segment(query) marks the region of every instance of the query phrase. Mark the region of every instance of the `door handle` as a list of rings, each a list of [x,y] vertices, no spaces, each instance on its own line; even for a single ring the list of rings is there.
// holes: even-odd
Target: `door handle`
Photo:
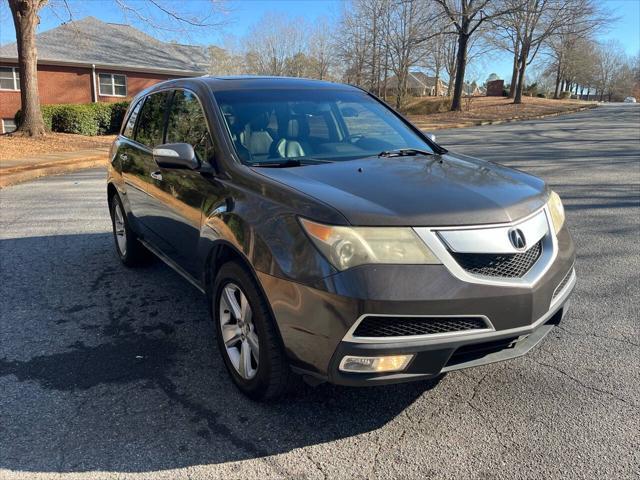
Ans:
[[[121,161],[122,161],[126,162],[128,159],[128,155],[127,155],[123,153],[121,153],[120,156]]]
[[[163,178],[161,172],[159,171],[155,171],[150,174],[151,178],[156,179],[154,180],[162,181]]]

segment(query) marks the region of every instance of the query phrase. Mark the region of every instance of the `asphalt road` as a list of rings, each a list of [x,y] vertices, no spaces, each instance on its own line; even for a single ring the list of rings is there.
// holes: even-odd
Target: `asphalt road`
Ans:
[[[89,171],[41,180],[0,190],[0,478],[430,478],[637,478],[640,470],[640,195],[640,107],[612,105],[573,115],[507,125],[437,132],[440,143],[454,150],[507,164],[544,177],[563,197],[578,250],[578,282],[569,316],[540,346],[521,359],[449,374],[437,382],[363,389],[307,386],[281,403],[262,405],[246,400],[232,387],[216,350],[204,298],[182,278],[160,263],[136,271],[121,267],[114,254],[105,198],[104,172]]]

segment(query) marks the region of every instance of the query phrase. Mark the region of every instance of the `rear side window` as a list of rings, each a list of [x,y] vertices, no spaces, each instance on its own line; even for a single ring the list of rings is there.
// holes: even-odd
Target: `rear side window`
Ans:
[[[136,120],[143,102],[139,101],[134,107],[131,112],[128,119],[125,127],[123,133],[124,137],[133,138],[134,128]]]
[[[164,118],[169,91],[164,91],[149,95],[146,99],[139,114],[138,124],[135,133],[135,141],[152,148],[162,142]]]
[[[207,127],[206,118],[199,101],[193,93],[183,90],[176,90],[172,100],[172,104],[168,119],[166,141],[168,143],[187,143],[193,146],[195,153],[201,161],[208,161],[212,158],[213,150],[213,142]]]

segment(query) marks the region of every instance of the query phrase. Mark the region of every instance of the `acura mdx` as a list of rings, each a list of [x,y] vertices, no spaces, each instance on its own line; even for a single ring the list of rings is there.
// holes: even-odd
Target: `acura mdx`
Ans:
[[[117,254],[127,267],[142,264],[152,252],[207,296],[213,321],[211,340],[216,341],[231,378],[241,391],[255,399],[274,398],[284,392],[293,373],[309,381],[358,386],[429,379],[454,370],[521,356],[543,339],[562,319],[575,282],[574,249],[560,197],[539,178],[518,170],[448,151],[376,97],[356,87],[316,80],[258,77],[200,78],[165,81],[142,92],[132,101],[110,155],[107,191]]]

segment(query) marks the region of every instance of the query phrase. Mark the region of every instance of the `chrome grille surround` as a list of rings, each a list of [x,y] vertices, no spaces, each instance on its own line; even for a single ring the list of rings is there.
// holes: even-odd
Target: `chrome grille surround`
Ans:
[[[515,222],[498,224],[455,227],[414,227],[414,230],[449,271],[459,280],[472,283],[502,286],[527,287],[533,286],[547,272],[557,255],[557,241],[551,221],[550,214],[546,206]],[[455,260],[454,255],[460,253],[493,254],[514,254],[521,253],[508,243],[507,231],[516,227],[523,230],[530,246],[539,242],[542,251],[537,259],[521,277],[495,276],[483,275],[468,271]]]
[[[436,342],[459,336],[463,336],[471,334],[484,334],[496,331],[488,317],[481,315],[415,315],[381,314],[362,314],[355,322],[344,336],[343,341],[358,343],[390,343],[399,342],[408,343],[430,341]],[[359,327],[368,317],[382,318],[387,317],[391,321],[401,319],[431,319],[435,320],[452,319],[474,319],[484,324],[484,328],[479,328],[451,331],[445,331],[437,333],[428,333],[413,335],[389,336],[356,336],[355,334]]]

